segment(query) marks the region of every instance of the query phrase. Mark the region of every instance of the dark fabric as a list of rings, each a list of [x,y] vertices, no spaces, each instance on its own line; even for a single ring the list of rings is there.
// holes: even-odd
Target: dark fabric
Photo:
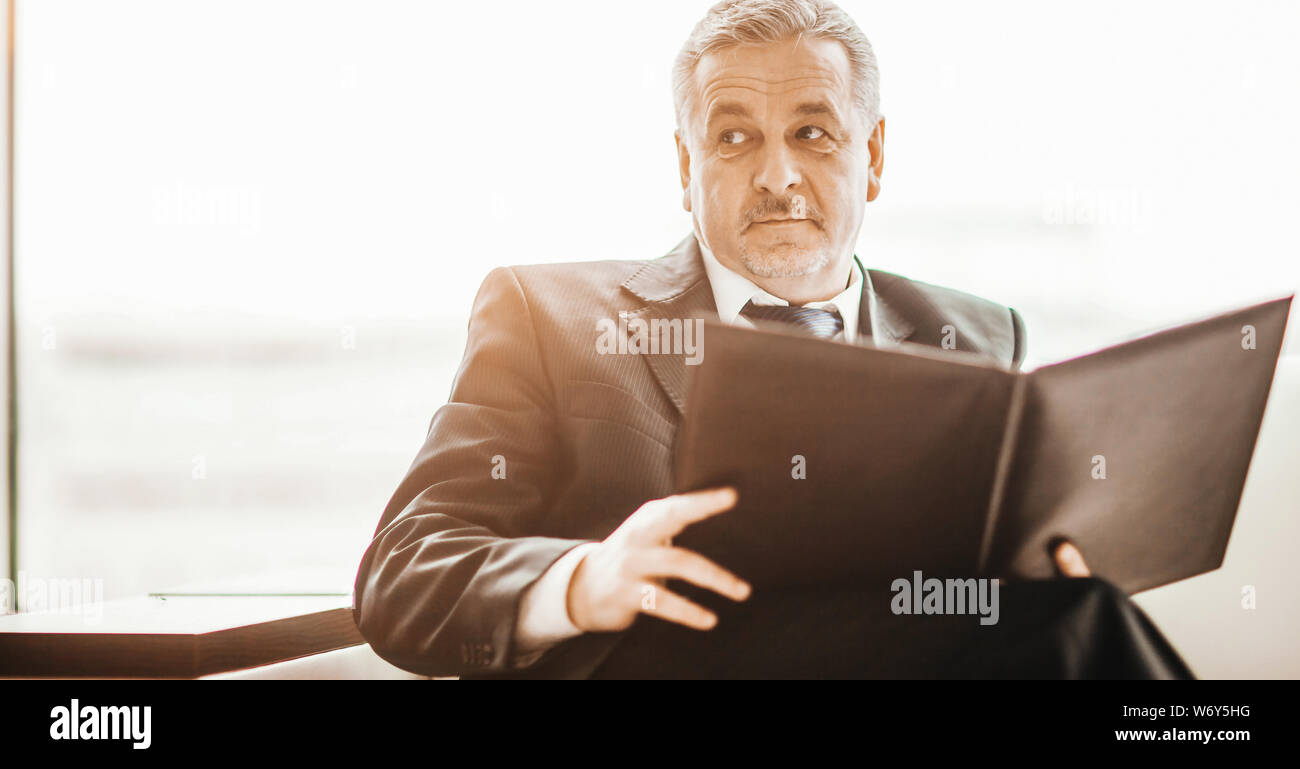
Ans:
[[[520,595],[562,554],[580,542],[603,539],[643,502],[672,494],[671,449],[685,404],[687,363],[683,354],[600,354],[600,326],[627,317],[646,319],[702,319],[717,315],[697,243],[692,235],[666,256],[648,261],[611,261],[494,269],[486,278],[471,310],[466,350],[449,399],[433,417],[422,447],[387,505],[357,572],[353,615],[362,634],[377,653],[400,667],[426,675],[586,676],[605,658],[621,634],[591,634],[561,644],[529,670],[512,670],[514,632]],[[875,301],[860,305],[860,336],[871,337],[873,314],[884,341],[939,346],[949,325],[957,328],[957,346],[1005,366],[1017,366],[1025,354],[1024,327],[1015,311],[974,296],[872,270]]]
[[[1192,673],[1138,607],[1111,584],[1096,578],[1047,580],[1004,585],[999,592],[999,622],[982,626],[977,615],[895,615],[889,607],[893,594],[884,586],[755,593],[747,604],[731,606],[697,593],[695,598],[719,611],[719,623],[712,631],[699,632],[644,615],[594,673],[593,678],[946,678],[1188,679]]]
[[[749,318],[765,320],[786,324],[815,337],[833,338],[843,330],[843,320],[838,312],[816,308],[797,306],[778,306],[756,305],[751,301],[741,310],[741,314]]]

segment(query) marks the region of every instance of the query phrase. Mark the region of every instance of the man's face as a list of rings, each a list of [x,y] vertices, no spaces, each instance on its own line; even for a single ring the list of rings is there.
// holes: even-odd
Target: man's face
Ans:
[[[853,99],[851,71],[846,52],[839,42],[807,38],[797,41],[729,47],[703,57],[696,67],[690,121],[677,141],[686,208],[693,213],[698,231],[721,263],[764,284],[793,285],[843,280],[862,220],[865,203],[877,195],[883,159],[883,122],[869,129]]]

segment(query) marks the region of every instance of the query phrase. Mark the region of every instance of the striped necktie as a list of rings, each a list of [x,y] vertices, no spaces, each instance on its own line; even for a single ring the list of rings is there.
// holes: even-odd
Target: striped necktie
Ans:
[[[843,329],[843,320],[838,312],[802,306],[781,306],[755,305],[751,300],[742,310],[740,314],[752,319],[781,322],[794,326],[804,332],[817,337],[830,339],[836,337]]]

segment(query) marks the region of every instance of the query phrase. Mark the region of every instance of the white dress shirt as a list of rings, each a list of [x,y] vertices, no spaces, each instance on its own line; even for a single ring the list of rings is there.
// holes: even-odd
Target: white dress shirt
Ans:
[[[745,277],[722,265],[708,248],[700,240],[700,246],[705,268],[714,296],[719,318],[724,323],[754,327],[750,319],[739,314],[751,300],[755,305],[789,306],[789,302],[772,295]],[[829,300],[808,303],[802,306],[819,309],[837,311],[843,320],[843,330],[836,338],[853,344],[857,338],[860,305],[862,300],[864,287],[869,279],[854,258],[845,289]]]
[[[522,595],[515,632],[515,665],[520,668],[530,665],[556,643],[581,634],[570,618],[567,607],[568,588],[574,571],[588,552],[599,543],[590,542],[574,547],[552,564]],[[745,277],[722,265],[697,235],[706,272],[714,297],[719,319],[725,323],[754,327],[750,319],[740,314],[746,304],[788,306],[789,302],[767,292]],[[808,303],[806,307],[838,311],[843,321],[843,330],[834,338],[851,343],[857,340],[860,307],[865,290],[870,292],[870,279],[854,258],[845,289],[830,300]]]

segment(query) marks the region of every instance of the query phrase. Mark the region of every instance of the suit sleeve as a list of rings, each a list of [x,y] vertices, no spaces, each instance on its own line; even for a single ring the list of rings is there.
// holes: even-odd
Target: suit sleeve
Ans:
[[[553,389],[545,368],[525,295],[512,269],[498,268],[487,276],[474,303],[465,354],[448,403],[436,412],[421,450],[387,506],[359,568],[354,591],[354,617],[362,635],[379,655],[400,667],[433,677],[510,670],[519,601],[524,591],[566,552],[583,541],[536,535],[552,501],[555,479],[562,477],[560,440],[557,434]]]
[[[1012,361],[1012,370],[1019,370],[1027,353],[1027,334],[1024,322],[1019,313],[1013,308],[1009,308],[1013,329],[1014,343]]]

